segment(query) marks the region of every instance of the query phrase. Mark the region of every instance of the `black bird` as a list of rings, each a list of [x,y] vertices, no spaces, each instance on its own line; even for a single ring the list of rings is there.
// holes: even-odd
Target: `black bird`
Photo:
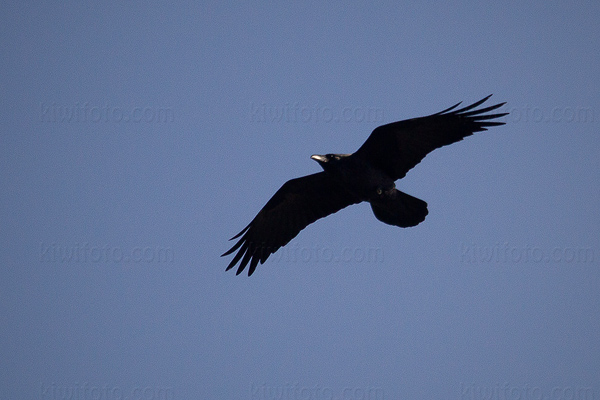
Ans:
[[[375,129],[361,147],[354,154],[338,154],[312,155],[312,159],[318,162],[324,171],[287,181],[273,196],[250,223],[230,241],[241,237],[233,247],[221,256],[226,256],[240,249],[226,269],[230,270],[241,260],[236,274],[240,274],[250,262],[248,276],[252,275],[259,263],[264,263],[269,256],[285,245],[307,226],[319,219],[334,213],[350,205],[366,201],[370,203],[375,217],[384,223],[401,227],[415,226],[422,222],[428,213],[426,202],[397,190],[394,182],[402,178],[430,152],[440,147],[454,143],[476,132],[485,131],[487,127],[503,125],[504,122],[490,121],[509,113],[485,114],[501,107],[503,103],[480,109],[473,110],[489,99],[490,95],[475,103],[459,110],[454,110],[460,103],[435,114],[424,117],[409,119],[380,126]]]

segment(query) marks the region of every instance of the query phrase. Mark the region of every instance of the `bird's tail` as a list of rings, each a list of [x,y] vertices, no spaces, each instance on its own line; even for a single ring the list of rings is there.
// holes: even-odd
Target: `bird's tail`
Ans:
[[[395,189],[392,192],[387,194],[383,197],[370,201],[373,212],[377,219],[387,224],[402,227],[410,227],[415,226],[422,222],[428,213],[426,202]]]

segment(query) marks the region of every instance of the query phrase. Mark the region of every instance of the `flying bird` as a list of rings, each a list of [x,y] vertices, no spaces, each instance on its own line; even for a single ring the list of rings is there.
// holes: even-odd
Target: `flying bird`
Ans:
[[[295,237],[309,224],[351,205],[365,201],[369,202],[376,218],[387,224],[405,228],[415,226],[422,222],[428,213],[426,202],[395,189],[395,181],[402,178],[429,153],[436,149],[459,141],[475,132],[485,131],[488,127],[501,125],[505,122],[491,121],[509,114],[505,113],[488,114],[506,103],[502,103],[479,109],[475,109],[489,99],[491,95],[467,107],[456,109],[460,103],[432,115],[395,122],[377,127],[359,149],[354,154],[331,154],[310,156],[323,168],[321,172],[289,180],[279,189],[246,227],[230,240],[239,239],[223,256],[238,252],[225,270],[230,270],[240,261],[236,274],[240,274],[249,263],[248,276],[252,275],[259,263],[264,263],[268,257]]]

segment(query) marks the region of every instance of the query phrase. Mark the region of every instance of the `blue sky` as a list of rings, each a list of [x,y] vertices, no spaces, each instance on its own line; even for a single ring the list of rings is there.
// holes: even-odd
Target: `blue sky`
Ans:
[[[536,2],[507,4],[494,2],[410,3],[161,3],[153,2],[85,3],[68,2],[3,2],[0,6],[0,118],[2,129],[0,137],[0,267],[0,399],[485,399],[600,399],[600,212],[600,102],[599,3]],[[243,228],[286,180],[320,171],[310,154],[354,152],[377,125],[437,112],[459,101],[472,103],[491,93],[509,114],[503,125],[431,154],[396,185],[403,191],[429,202],[429,217],[419,226],[406,230],[379,223],[367,204],[353,206],[310,226],[248,278],[224,271],[229,259],[219,257],[231,244],[226,240]]]

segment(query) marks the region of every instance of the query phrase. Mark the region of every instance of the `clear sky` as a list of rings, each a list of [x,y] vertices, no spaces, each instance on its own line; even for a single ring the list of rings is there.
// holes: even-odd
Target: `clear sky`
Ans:
[[[95,2],[5,1],[0,4],[0,268],[0,399],[562,399],[600,399],[600,23],[600,2],[380,2],[359,4],[308,2]],[[397,184],[400,189],[429,203],[429,216],[416,228],[400,229],[377,222],[367,204],[353,206],[310,226],[248,277],[224,271],[230,259],[219,257],[232,244],[227,240],[242,229],[286,180],[320,171],[310,154],[354,152],[377,125],[437,112],[461,100],[469,104],[491,93],[491,102],[505,102],[506,124],[434,152]]]

